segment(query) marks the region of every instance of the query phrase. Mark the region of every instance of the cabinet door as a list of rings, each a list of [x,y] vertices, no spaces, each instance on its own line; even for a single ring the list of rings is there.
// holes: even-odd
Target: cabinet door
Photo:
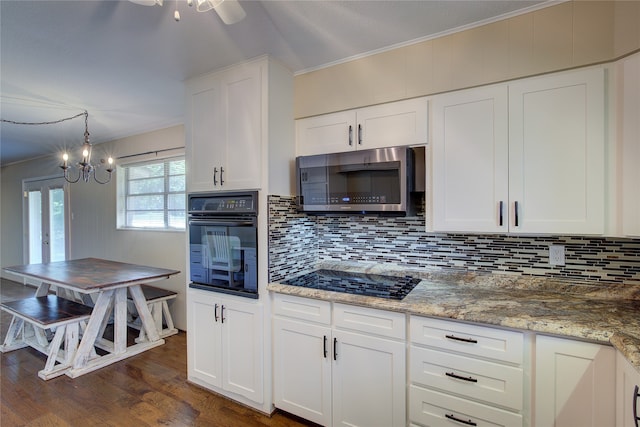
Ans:
[[[222,355],[220,349],[221,338],[220,333],[220,323],[216,319],[216,310],[221,309],[219,304],[217,308],[212,300],[205,298],[199,293],[195,297],[189,292],[188,297],[188,331],[187,337],[188,343],[188,372],[189,378],[194,378],[216,387],[222,387]]]
[[[378,105],[357,110],[356,114],[357,124],[356,140],[354,144],[357,149],[364,149],[388,147],[393,146],[427,144],[428,104],[427,98],[417,98],[408,100]]]
[[[525,80],[509,85],[509,153],[510,231],[526,233],[601,234],[604,230],[604,169],[605,163],[604,146],[604,69],[592,69]]]
[[[202,191],[214,189],[214,168],[220,169],[220,165],[224,163],[225,149],[224,145],[220,148],[221,143],[225,137],[223,123],[223,108],[221,96],[220,81],[216,76],[206,76],[206,77],[190,82],[187,88],[187,93],[185,117],[185,125],[187,172],[187,187],[189,191]]]
[[[432,101],[433,117],[432,171],[433,193],[433,231],[474,232],[506,232],[508,228],[507,208],[508,204],[508,129],[507,87],[503,85],[469,90],[437,96]]]
[[[299,156],[351,151],[355,149],[356,137],[356,115],[355,111],[340,112],[302,119],[296,121],[296,155]]]
[[[331,332],[330,328],[303,322],[279,318],[274,318],[274,358],[273,363],[274,399],[276,407],[321,425],[331,425]]]
[[[333,426],[389,427],[406,425],[406,376],[405,343],[360,334],[334,330],[333,354],[334,358],[332,377],[333,403]]]
[[[640,165],[640,54],[637,54],[623,61],[623,88],[622,95],[623,99],[622,114],[622,180],[623,192],[622,196],[623,214],[623,234],[630,236],[640,236],[640,169],[637,165]]]
[[[255,304],[249,304],[223,299],[220,313],[221,337],[222,346],[218,351],[222,353],[223,365],[223,371],[222,380],[224,389],[246,397],[257,403],[263,403],[263,353],[262,306]]]
[[[223,103],[225,134],[224,144],[219,144],[220,156],[224,156],[224,160],[221,164],[222,170],[219,176],[220,180],[220,189],[226,190],[247,189],[255,189],[260,187],[261,177],[262,142],[261,115],[262,108],[261,77],[261,66],[257,64],[246,64],[235,67],[232,71],[225,72],[221,87]]]
[[[552,337],[538,336],[536,340],[535,363],[535,427],[576,427],[598,427],[615,425],[615,350],[611,347],[595,344]]]
[[[637,427],[640,423],[640,418],[636,422],[635,417],[640,417],[640,396],[635,394],[640,386],[640,372],[625,359],[621,353],[617,353],[616,368],[616,427]]]

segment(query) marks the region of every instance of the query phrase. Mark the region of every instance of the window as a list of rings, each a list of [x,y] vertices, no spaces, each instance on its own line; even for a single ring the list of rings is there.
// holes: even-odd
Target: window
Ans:
[[[142,163],[125,165],[120,167],[119,182],[119,213],[118,224],[119,228],[132,228],[178,230],[184,230],[186,222],[185,167],[185,161],[182,157]]]

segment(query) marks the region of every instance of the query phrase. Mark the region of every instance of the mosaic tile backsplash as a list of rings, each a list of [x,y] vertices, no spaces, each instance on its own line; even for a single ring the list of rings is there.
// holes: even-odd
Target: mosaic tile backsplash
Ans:
[[[605,284],[609,282],[640,284],[640,239],[603,238],[576,236],[523,236],[426,233],[424,217],[389,218],[370,216],[312,216],[296,212],[294,197],[287,196],[269,196],[269,251],[270,281],[274,282],[313,268],[318,261],[376,261],[414,268],[427,267],[464,269],[494,273],[540,276],[570,279],[575,281]],[[565,266],[549,266],[548,251],[551,244],[565,245]]]

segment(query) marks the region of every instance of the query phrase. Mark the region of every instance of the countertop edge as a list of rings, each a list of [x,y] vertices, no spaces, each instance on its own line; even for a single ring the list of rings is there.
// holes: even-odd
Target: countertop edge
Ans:
[[[404,313],[410,315],[434,317],[456,321],[468,322],[493,327],[505,328],[564,337],[578,340],[589,341],[612,346],[617,350],[640,372],[640,337],[628,334],[613,327],[609,330],[596,329],[591,325],[586,325],[576,321],[562,319],[536,318],[523,313],[513,317],[502,317],[498,320],[490,315],[485,316],[481,310],[470,313],[460,313],[455,310],[450,310],[435,303],[410,304],[403,300],[399,301],[308,288],[304,288],[278,283],[271,283],[266,286],[269,292],[322,300]]]

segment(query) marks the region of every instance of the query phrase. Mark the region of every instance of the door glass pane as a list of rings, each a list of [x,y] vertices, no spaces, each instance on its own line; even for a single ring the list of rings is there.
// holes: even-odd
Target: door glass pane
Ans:
[[[42,196],[40,191],[29,191],[28,196],[28,209],[29,245],[29,263],[42,263]]]
[[[54,188],[49,190],[49,204],[50,252],[50,262],[65,261],[65,232],[64,209],[64,192],[62,188]]]

